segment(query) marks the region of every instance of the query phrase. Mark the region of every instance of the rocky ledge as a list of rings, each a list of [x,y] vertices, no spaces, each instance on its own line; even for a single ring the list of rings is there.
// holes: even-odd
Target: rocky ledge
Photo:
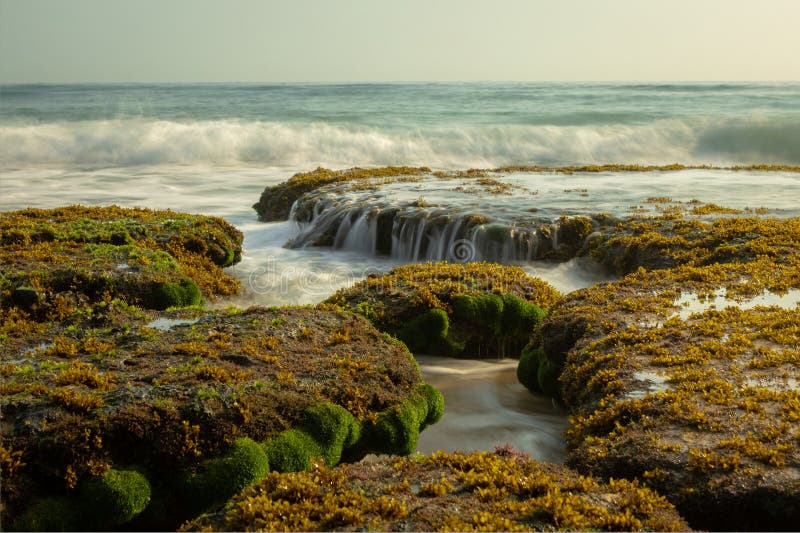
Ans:
[[[567,436],[569,463],[583,473],[642,480],[668,498],[693,527],[720,530],[791,530],[800,518],[800,307],[800,249],[797,245],[796,220],[763,222],[762,228],[782,227],[768,238],[750,234],[749,240],[716,242],[713,233],[705,234],[714,247],[668,247],[660,257],[689,257],[686,265],[664,270],[640,270],[616,283],[603,284],[573,293],[555,307],[542,326],[543,348],[538,355],[560,370],[560,382],[552,388],[573,411]],[[714,262],[710,258],[727,258],[727,263]],[[740,228],[751,227],[751,221],[743,221]]]

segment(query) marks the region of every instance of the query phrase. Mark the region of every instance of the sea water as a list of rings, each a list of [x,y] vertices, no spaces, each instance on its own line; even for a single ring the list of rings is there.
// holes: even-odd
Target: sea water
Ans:
[[[315,303],[372,272],[382,272],[409,260],[408,256],[378,257],[350,238],[339,249],[283,246],[299,235],[297,225],[287,222],[259,223],[251,207],[265,186],[277,184],[297,172],[327,166],[425,165],[437,170],[514,165],[554,165],[611,163],[744,165],[756,163],[800,165],[800,84],[631,84],[493,83],[425,84],[0,85],[0,210],[75,204],[141,206],[222,216],[245,233],[243,261],[229,270],[246,287],[242,295],[216,305],[275,305]],[[535,216],[553,220],[562,213],[627,213],[641,208],[650,196],[668,196],[683,202],[695,199],[741,208],[767,207],[773,216],[797,216],[800,203],[800,175],[788,172],[689,170],[675,173],[519,174],[494,176],[515,186],[510,195],[467,194],[453,190],[459,183],[430,180],[385,188],[376,201],[400,202],[423,197],[429,202],[512,220]],[[424,378],[444,391],[448,412],[438,427],[430,428],[420,441],[420,449],[484,449],[507,441],[541,459],[560,460],[564,452],[559,440],[566,418],[549,400],[531,395],[514,380],[514,361],[474,361],[420,358]],[[584,262],[547,263],[522,261],[520,266],[568,292],[609,278]]]

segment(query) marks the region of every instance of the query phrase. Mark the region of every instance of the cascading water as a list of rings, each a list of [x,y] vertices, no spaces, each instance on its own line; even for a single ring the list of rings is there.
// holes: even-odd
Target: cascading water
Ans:
[[[559,243],[560,223],[547,218],[530,216],[521,225],[501,220],[493,220],[470,209],[448,208],[426,205],[419,201],[394,201],[380,194],[342,195],[333,190],[303,196],[293,206],[289,217],[295,230],[286,247],[293,248],[323,246],[389,257],[397,260],[410,262],[444,260],[461,262],[482,260],[503,263],[527,262],[541,259],[558,258],[557,253],[563,243]],[[573,246],[573,253],[582,243],[565,243]]]

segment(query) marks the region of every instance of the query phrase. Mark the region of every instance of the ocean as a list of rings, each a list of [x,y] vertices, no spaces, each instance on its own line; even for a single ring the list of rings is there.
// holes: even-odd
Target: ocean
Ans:
[[[358,165],[425,165],[437,168],[491,167],[527,164],[550,165],[642,162],[647,164],[696,163],[724,165],[750,163],[800,164],[800,83],[697,84],[487,83],[370,84],[30,85],[0,86],[0,163],[3,169],[43,165],[88,168],[152,165],[220,165],[307,168],[319,165],[335,167]]]
[[[299,171],[359,166],[422,165],[441,170],[527,165],[557,166],[617,163],[733,166],[755,164],[800,165],[800,83],[605,84],[595,83],[418,83],[394,84],[0,85],[0,211],[74,204],[140,206],[222,216],[245,233],[243,262],[231,269],[247,289],[240,297],[213,305],[278,305],[315,303],[367,274],[411,261],[445,258],[449,243],[442,242],[438,252],[420,253],[418,225],[408,230],[408,241],[390,256],[376,254],[366,225],[358,226],[358,213],[346,211],[353,224],[331,247],[309,246],[315,228],[299,221],[260,223],[251,207],[265,186],[277,184]],[[454,185],[431,179],[322,200],[343,211],[355,205],[382,205],[419,198],[460,212],[490,214],[512,226],[523,217],[554,221],[560,214],[608,212],[620,216],[642,207],[648,196],[669,196],[680,201],[698,200],[741,208],[765,207],[775,216],[800,216],[800,177],[799,173],[694,169],[679,172],[574,174],[526,173],[496,176],[513,187],[512,195],[476,196],[454,191]],[[510,362],[454,361],[431,358],[421,360],[426,379],[445,391],[449,414],[420,437],[420,450],[454,447],[476,450],[490,445],[477,437],[453,436],[469,427],[472,435],[496,435],[541,459],[563,460],[561,434],[567,419],[553,404],[536,400],[515,380]],[[611,278],[582,262],[542,263],[524,254],[500,252],[487,258],[517,264],[566,292]],[[480,398],[458,396],[464,387],[480,387]]]

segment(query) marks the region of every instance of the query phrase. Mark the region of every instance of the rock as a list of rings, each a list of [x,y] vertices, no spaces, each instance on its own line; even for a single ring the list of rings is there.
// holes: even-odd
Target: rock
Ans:
[[[330,183],[361,180],[376,178],[430,173],[430,169],[425,167],[386,167],[370,169],[354,168],[342,171],[333,171],[321,167],[311,172],[297,173],[284,183],[265,188],[261,195],[259,200],[253,207],[259,215],[259,220],[266,222],[284,220],[288,218],[290,210],[295,201],[305,193]]]
[[[347,531],[368,529],[374,531],[464,531],[475,530],[498,531],[535,530],[686,531],[688,526],[664,498],[635,482],[620,480],[605,483],[597,479],[582,477],[564,466],[534,462],[518,452],[503,448],[495,452],[453,453],[438,452],[429,456],[389,459],[368,458],[361,462],[330,469],[317,464],[311,471],[292,474],[271,474],[233,498],[222,510],[205,515],[183,527],[185,531],[202,530],[306,530]]]
[[[93,305],[112,298],[118,298],[130,304],[159,309],[175,306],[197,305],[202,300],[236,293],[241,284],[222,271],[222,267],[229,266],[240,260],[242,233],[219,218],[134,208],[69,206],[50,210],[30,209],[0,214],[0,258],[5,268],[0,283],[0,309],[14,304],[39,320],[65,319],[69,315],[88,315],[86,304]]]
[[[796,254],[747,262],[638,272],[615,282],[574,292],[554,308],[542,329],[547,360],[560,366],[561,396],[573,413],[567,435],[569,463],[582,472],[603,477],[639,479],[666,496],[694,528],[721,530],[791,530],[800,519],[800,367],[798,361],[800,310],[800,261]],[[775,297],[788,291],[785,307],[752,307],[765,294]],[[688,311],[681,302],[694,302]],[[720,298],[727,291],[730,301]]]
[[[74,519],[69,528],[111,527],[124,518],[122,528],[153,530],[171,529],[213,503],[219,503],[267,470],[260,458],[269,457],[270,469],[287,467],[282,454],[289,449],[304,461],[321,455],[333,464],[341,459],[356,460],[369,452],[410,453],[419,431],[442,416],[441,394],[422,383],[418,367],[403,345],[377,331],[363,318],[330,306],[210,312],[191,310],[169,313],[167,317],[202,315],[194,324],[162,329],[147,327],[151,316],[128,306],[123,328],[84,329],[55,324],[28,331],[27,341],[4,344],[0,364],[2,375],[3,448],[4,464],[2,490],[3,522],[28,527],[56,527],[56,520],[37,521],[27,510],[84,506],[90,500],[114,502],[116,511],[107,507]],[[115,488],[98,497],[99,476],[107,475]],[[288,437],[300,434],[307,450],[291,448]],[[244,437],[257,444],[240,443]],[[409,415],[395,418],[395,411]]]
[[[30,287],[21,286],[13,290],[11,294],[11,300],[13,304],[26,310],[30,310],[41,301],[42,297],[39,291]]]
[[[327,301],[363,315],[380,329],[398,337],[415,353],[477,357],[516,357],[534,333],[546,310],[560,298],[560,294],[546,282],[529,276],[520,268],[482,262],[460,264],[440,262],[406,265],[393,269],[383,276],[371,277],[337,293]]]

